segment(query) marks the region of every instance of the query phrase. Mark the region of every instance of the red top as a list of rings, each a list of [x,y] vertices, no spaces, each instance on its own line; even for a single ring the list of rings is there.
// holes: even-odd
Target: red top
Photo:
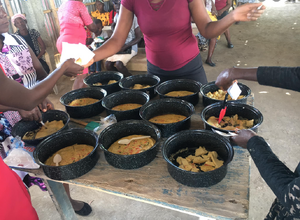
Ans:
[[[217,11],[223,9],[227,4],[227,0],[215,0],[215,6]]]
[[[14,172],[5,164],[1,158],[0,159],[0,195],[1,219],[5,219],[28,220],[38,220],[37,214],[31,203],[30,196],[27,190],[19,176]]]
[[[188,4],[194,0],[162,0],[163,2],[157,11],[153,9],[149,1],[150,0],[122,0],[122,5],[137,16],[139,26],[144,35],[146,55],[149,62],[162,69],[168,71],[179,69],[195,58],[199,53],[196,39],[192,32],[191,23],[191,16],[188,5]]]

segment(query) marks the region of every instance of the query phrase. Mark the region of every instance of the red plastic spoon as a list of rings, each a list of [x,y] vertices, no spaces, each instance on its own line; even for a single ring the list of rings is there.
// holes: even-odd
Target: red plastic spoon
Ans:
[[[223,103],[222,101],[221,110],[219,116],[218,123],[220,124],[221,121],[225,115],[227,108],[227,104],[226,106],[228,97],[229,94],[227,92],[225,96]]]

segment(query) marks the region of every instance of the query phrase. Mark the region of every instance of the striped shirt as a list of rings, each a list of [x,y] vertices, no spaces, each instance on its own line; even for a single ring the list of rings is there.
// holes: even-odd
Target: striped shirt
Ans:
[[[37,77],[36,72],[34,68],[30,53],[26,41],[21,37],[17,35],[12,35],[7,33],[3,35],[5,38],[3,43],[5,48],[5,46],[9,48],[9,50],[4,52],[4,50],[0,51],[0,62],[7,76],[7,77],[20,83],[27,88],[29,88],[36,84]],[[3,114],[12,126],[22,118],[17,111],[8,111],[3,113]]]

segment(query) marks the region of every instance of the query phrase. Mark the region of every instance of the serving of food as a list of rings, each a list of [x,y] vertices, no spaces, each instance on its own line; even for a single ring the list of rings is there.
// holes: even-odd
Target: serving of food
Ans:
[[[84,106],[88,105],[93,104],[99,101],[98,99],[90,98],[79,98],[81,99],[77,99],[73,100],[70,104],[69,102],[69,106]]]
[[[102,84],[101,82],[93,83],[93,86],[97,86],[108,85],[118,82],[119,81],[113,80],[109,80],[107,84]]]
[[[145,136],[143,135],[131,135],[122,138],[114,142],[108,149],[108,151],[116,154],[125,155],[131,155],[140,153],[145,151],[151,148],[156,142],[153,138],[149,137],[142,139],[131,140],[129,144],[120,144],[118,143],[120,140],[127,139],[135,138]]]
[[[130,88],[133,89],[143,89],[151,87],[150,85],[134,84],[134,86]]]
[[[74,145],[66,147],[61,149],[55,153],[50,157],[46,160],[45,164],[49,166],[56,166],[55,161],[54,163],[53,159],[57,153],[58,154],[62,157],[61,161],[57,164],[61,166],[71,164],[80,160],[84,158],[90,154],[93,151],[94,147],[89,145],[79,144],[74,144]]]
[[[124,104],[118,105],[112,108],[112,110],[119,111],[125,111],[129,110],[136,109],[142,106],[141,104],[133,103],[128,103]]]
[[[64,124],[62,120],[57,121],[56,120],[49,122],[50,121],[45,122],[44,125],[37,129],[33,131],[29,131],[25,133],[22,139],[25,140],[30,140],[42,138],[50,135],[58,131],[64,127]]]
[[[181,121],[182,121],[188,117],[182,115],[176,114],[162,114],[164,115],[159,115],[149,119],[149,121],[153,123],[164,124],[168,124],[175,123]]]
[[[214,92],[209,92],[205,95],[208,97],[212,99],[220,100],[224,100],[226,93],[227,92],[220,89]],[[228,101],[233,100],[231,96],[229,94],[227,99]],[[244,95],[239,95],[237,99],[241,99],[245,97]]]
[[[167,93],[166,92],[165,96],[176,97],[181,97],[190,95],[194,94],[194,92],[186,91],[172,91]]]
[[[220,167],[225,163],[222,159],[218,159],[219,157],[216,151],[207,151],[205,147],[200,146],[197,150],[196,148],[195,154],[188,155],[188,156],[184,158],[180,156],[176,157],[176,161],[179,165],[179,168],[183,169],[187,171],[198,172],[205,172],[214,170]],[[182,149],[181,151],[188,150],[186,149]]]
[[[234,130],[237,128],[241,130],[244,129],[248,129],[253,127],[254,125],[254,119],[250,120],[241,118],[236,113],[235,115],[231,117],[227,116],[224,117],[220,123],[219,125],[218,120],[218,118],[214,116],[209,117],[209,118],[207,121],[208,124],[214,127],[226,130]]]

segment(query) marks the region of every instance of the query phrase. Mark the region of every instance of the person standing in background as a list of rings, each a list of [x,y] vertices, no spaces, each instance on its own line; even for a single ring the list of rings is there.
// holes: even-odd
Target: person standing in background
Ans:
[[[93,22],[86,7],[83,3],[83,0],[68,0],[61,5],[58,10],[58,16],[60,27],[60,35],[56,43],[57,48],[59,53],[62,54],[62,43],[65,42],[72,44],[76,44],[80,43],[86,46],[86,41],[87,35],[84,26],[86,26],[90,31],[95,32],[97,31],[96,25]],[[88,68],[85,68],[82,75],[78,75],[75,79],[72,89],[77,89],[86,87],[87,86],[83,83],[83,79],[86,78],[88,72]]]
[[[109,26],[111,24],[110,21],[110,13],[105,11],[104,8],[104,1],[102,0],[97,0],[95,3],[96,11],[92,12],[91,11],[91,16],[102,21],[102,26]]]
[[[218,15],[217,14],[217,19],[220,20],[224,18],[224,17],[228,15],[228,12],[232,4],[232,0],[215,0],[215,5]],[[225,31],[224,34],[226,38],[227,42],[227,46],[228,48],[232,48],[234,47],[232,43],[231,42],[229,30],[229,26]],[[238,9],[237,7],[236,10]]]
[[[37,57],[38,58],[47,74],[49,74],[50,70],[49,66],[48,65],[45,60],[44,55],[46,51],[46,47],[44,42],[41,37],[39,32],[37,30],[29,28],[27,22],[25,15],[21,14],[15,14],[11,19],[12,24],[17,28],[18,28],[18,31],[14,33],[21,36],[22,36],[34,52]]]

